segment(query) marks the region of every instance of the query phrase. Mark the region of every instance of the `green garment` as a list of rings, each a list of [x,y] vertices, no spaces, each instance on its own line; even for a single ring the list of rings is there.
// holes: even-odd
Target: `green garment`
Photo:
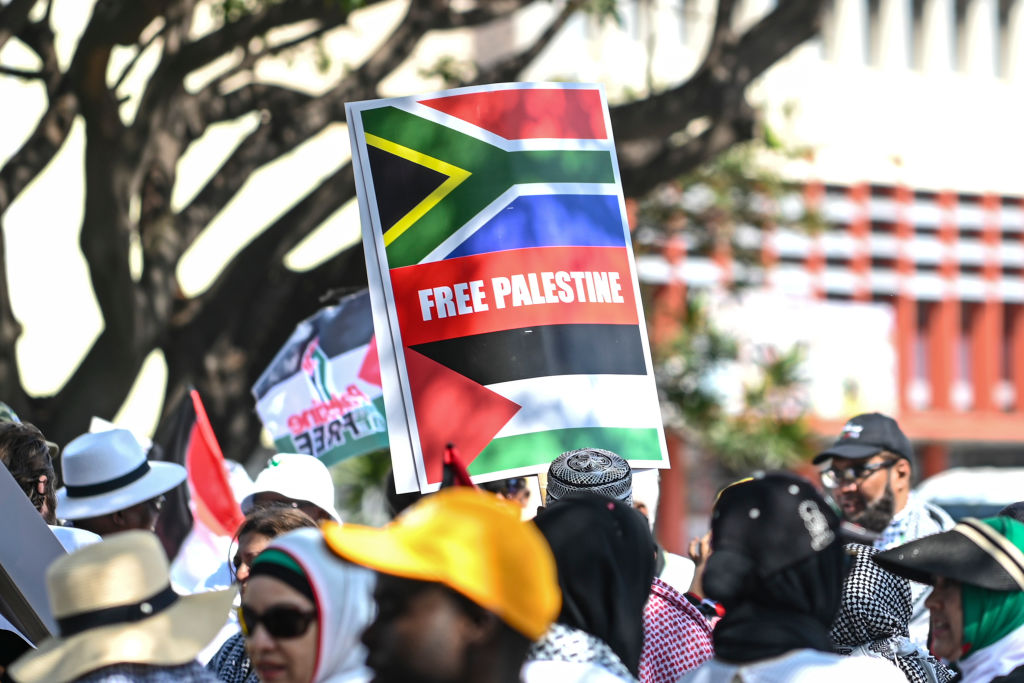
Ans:
[[[1008,634],[1024,624],[1024,591],[996,591],[964,583],[962,587],[963,640],[966,650],[963,658],[998,641]],[[1017,547],[1024,550],[1024,524],[1007,517],[993,517],[980,520],[1008,539]]]

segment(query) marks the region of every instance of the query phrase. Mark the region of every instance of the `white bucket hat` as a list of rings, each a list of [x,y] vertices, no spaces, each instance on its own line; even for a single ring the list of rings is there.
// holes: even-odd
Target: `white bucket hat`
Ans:
[[[335,490],[333,480],[327,467],[318,459],[312,455],[289,453],[278,453],[271,457],[265,469],[260,472],[255,481],[251,492],[242,500],[240,505],[243,513],[248,514],[254,508],[254,499],[258,494],[272,492],[295,501],[304,501],[312,504],[327,513],[340,524],[341,518],[335,507]]]
[[[71,520],[100,516],[123,510],[156,497],[172,489],[186,479],[187,471],[180,464],[147,460],[146,454],[134,436],[127,430],[116,429],[102,432],[83,434],[67,444],[62,455],[62,474],[65,486],[56,492],[58,517]]]
[[[232,603],[235,589],[178,596],[169,584],[167,559],[157,537],[146,531],[129,531],[110,535],[103,542],[90,545],[54,561],[46,573],[47,590],[53,614],[61,634],[44,640],[37,650],[25,654],[10,667],[9,672],[18,683],[66,683],[96,669],[121,663],[173,666],[188,663],[216,636]]]

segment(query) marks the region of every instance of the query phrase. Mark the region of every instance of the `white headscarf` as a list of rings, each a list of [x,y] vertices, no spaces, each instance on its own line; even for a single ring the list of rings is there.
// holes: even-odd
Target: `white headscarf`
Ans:
[[[360,639],[363,632],[374,619],[376,611],[373,595],[375,576],[370,570],[348,563],[332,553],[327,547],[319,529],[303,528],[282,535],[273,540],[267,548],[275,548],[291,556],[302,568],[312,588],[319,616],[319,636],[316,665],[312,683],[361,683],[372,679],[372,671],[365,665],[367,653]]]

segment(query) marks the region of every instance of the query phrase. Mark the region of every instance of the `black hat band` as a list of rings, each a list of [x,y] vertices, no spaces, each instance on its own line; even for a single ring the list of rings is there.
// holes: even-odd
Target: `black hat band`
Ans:
[[[150,617],[164,610],[177,601],[178,596],[169,584],[167,587],[150,597],[136,603],[111,607],[73,615],[57,619],[60,635],[64,637],[69,637],[90,629],[122,623],[133,623]]]
[[[68,497],[89,497],[109,492],[123,487],[141,478],[151,469],[148,460],[144,460],[139,467],[119,477],[99,483],[88,485],[66,485],[66,489]]]

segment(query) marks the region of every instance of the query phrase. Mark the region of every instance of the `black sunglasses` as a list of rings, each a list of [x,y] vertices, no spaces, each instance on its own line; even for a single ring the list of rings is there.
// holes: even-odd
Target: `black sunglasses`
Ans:
[[[897,462],[896,458],[883,461],[861,465],[855,465],[845,468],[832,467],[821,472],[820,477],[824,486],[831,489],[838,488],[850,483],[859,482],[877,471],[892,468]]]
[[[251,637],[258,625],[262,624],[268,633],[275,638],[295,638],[303,635],[317,616],[316,610],[304,611],[294,607],[286,606],[274,606],[262,613],[258,613],[250,607],[242,605],[237,611],[242,634],[247,638]]]

